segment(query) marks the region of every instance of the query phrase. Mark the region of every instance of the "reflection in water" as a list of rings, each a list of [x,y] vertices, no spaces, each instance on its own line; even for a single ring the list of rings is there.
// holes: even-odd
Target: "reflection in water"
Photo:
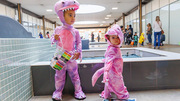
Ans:
[[[103,56],[101,57],[91,57],[81,58],[84,60],[91,60],[100,59],[104,59],[106,57]],[[135,54],[131,54],[129,55],[122,55],[123,58],[139,58],[141,57]]]

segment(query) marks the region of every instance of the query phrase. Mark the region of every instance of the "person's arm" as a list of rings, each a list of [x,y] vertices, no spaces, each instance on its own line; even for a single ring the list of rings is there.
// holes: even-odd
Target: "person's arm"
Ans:
[[[82,61],[82,46],[81,39],[79,33],[78,29],[77,31],[76,29],[76,43],[75,41],[76,46],[76,50],[75,55],[77,54],[77,57],[73,57],[76,59],[80,58],[80,61]]]
[[[105,62],[104,72],[103,81],[104,83],[108,81],[108,75],[109,71],[112,67],[114,60],[116,56],[116,55],[115,51],[117,51],[113,49],[115,48],[110,48],[108,54],[108,56],[106,58],[107,61],[105,61],[106,63]]]
[[[60,36],[57,35],[58,31],[58,28],[56,28],[51,36],[50,41],[51,39],[51,44],[52,44],[56,43],[59,39],[57,38]]]

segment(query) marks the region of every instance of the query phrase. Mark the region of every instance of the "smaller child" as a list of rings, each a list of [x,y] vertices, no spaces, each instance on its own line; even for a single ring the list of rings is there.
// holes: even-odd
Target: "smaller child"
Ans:
[[[137,32],[135,32],[134,39],[134,46],[137,46],[138,40]]]
[[[145,41],[144,37],[144,33],[141,33],[140,39],[139,40],[139,44],[140,42],[141,46],[144,46],[144,39]]]
[[[105,38],[106,38],[109,45],[105,53],[105,62],[104,67],[96,71],[92,78],[92,85],[94,86],[98,78],[104,73],[103,82],[104,84],[105,82],[104,90],[101,94],[100,96],[106,100],[109,98],[111,98],[111,93],[114,93],[117,97],[119,99],[127,99],[129,98],[129,94],[124,83],[122,72],[123,72],[123,60],[120,48],[118,48],[122,45],[123,39],[124,38],[120,28],[119,25],[114,25],[111,29],[110,28],[106,34],[105,33]]]

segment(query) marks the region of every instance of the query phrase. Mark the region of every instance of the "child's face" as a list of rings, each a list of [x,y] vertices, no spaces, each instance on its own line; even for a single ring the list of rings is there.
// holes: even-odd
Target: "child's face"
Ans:
[[[65,11],[64,16],[64,18],[67,24],[71,25],[74,24],[75,20],[75,17],[76,15],[74,10],[67,10],[69,11]]]
[[[119,45],[120,44],[120,40],[118,36],[119,35],[109,35],[109,40],[111,43],[111,44],[115,45]]]

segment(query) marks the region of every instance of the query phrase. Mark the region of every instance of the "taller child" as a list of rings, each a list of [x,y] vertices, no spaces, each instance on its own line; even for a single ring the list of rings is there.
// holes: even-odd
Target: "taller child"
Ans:
[[[56,90],[54,92],[52,97],[53,101],[61,101],[62,99],[62,92],[65,84],[66,72],[67,70],[75,89],[74,95],[76,99],[85,99],[86,97],[83,91],[82,90],[79,76],[78,71],[78,66],[76,61],[75,60],[79,58],[82,59],[82,48],[81,41],[79,33],[80,32],[71,25],[74,24],[76,15],[75,12],[79,7],[79,3],[75,0],[60,0],[62,1],[58,1],[55,5],[55,11],[59,17],[59,18],[63,24],[62,26],[56,27],[56,28],[53,35],[52,34],[51,40],[52,44],[56,42],[56,46],[62,47],[66,50],[68,51],[72,51],[74,54],[73,59],[76,59],[74,60],[70,60],[68,61],[63,69],[59,71],[56,71],[55,78],[55,86]],[[76,45],[76,49],[75,47]]]

